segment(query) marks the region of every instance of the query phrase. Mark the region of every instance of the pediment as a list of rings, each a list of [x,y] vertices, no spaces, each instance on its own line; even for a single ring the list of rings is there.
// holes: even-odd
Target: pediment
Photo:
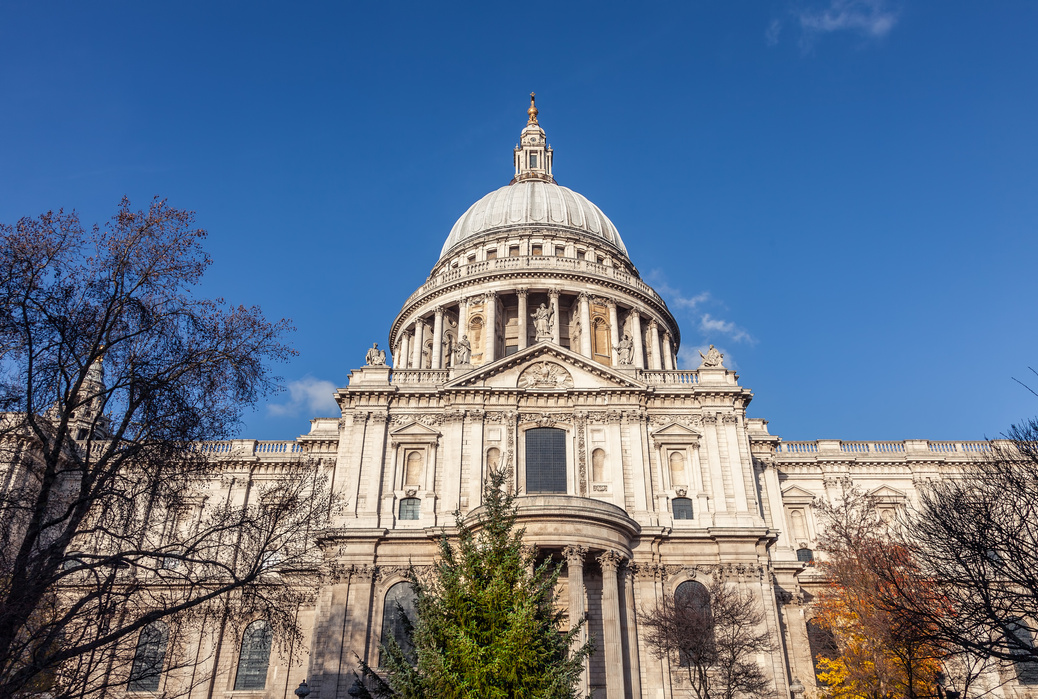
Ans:
[[[441,436],[440,432],[415,420],[397,429],[390,431],[390,437],[396,441],[414,441],[435,440]]]
[[[794,504],[802,504],[814,501],[817,495],[798,486],[794,485],[782,491],[782,498],[783,502]]]
[[[478,387],[514,390],[556,392],[571,390],[585,390],[619,388],[637,390],[647,388],[645,384],[622,372],[598,363],[560,346],[549,343],[538,343],[521,351],[457,377],[445,385],[446,389],[457,388]]]
[[[673,422],[651,433],[651,436],[655,443],[660,444],[697,444],[701,435],[694,430],[678,422]]]
[[[886,485],[883,485],[868,492],[869,496],[881,502],[899,502],[907,500],[907,496],[905,492],[899,490]]]

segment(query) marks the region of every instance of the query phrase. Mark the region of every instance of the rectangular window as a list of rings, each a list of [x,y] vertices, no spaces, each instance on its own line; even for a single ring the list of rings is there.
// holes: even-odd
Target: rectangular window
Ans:
[[[542,245],[538,244],[534,244],[531,249],[531,255],[536,256],[541,256],[543,250]]]
[[[525,435],[526,453],[526,490],[530,493],[567,493],[566,460],[566,433],[563,429],[549,428],[534,428],[526,431]]]
[[[688,520],[693,519],[693,512],[692,501],[687,498],[676,498],[672,500],[672,505],[673,515],[675,520]]]
[[[505,356],[509,356],[518,352],[518,345],[505,345]]]
[[[405,498],[400,501],[399,516],[399,520],[418,520],[420,516],[420,498]]]
[[[538,166],[537,162],[538,162],[537,154],[532,152],[529,156],[529,168],[537,168]]]
[[[556,256],[561,257],[565,256],[565,247],[563,246],[556,246],[555,248],[555,252]]]
[[[486,251],[486,259],[491,260],[497,258],[497,248],[491,248]]]
[[[509,257],[520,257],[520,250],[519,246],[509,246]]]

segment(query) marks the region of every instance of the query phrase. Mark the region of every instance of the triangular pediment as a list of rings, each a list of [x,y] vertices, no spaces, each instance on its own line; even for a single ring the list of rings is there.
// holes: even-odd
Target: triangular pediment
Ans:
[[[445,389],[478,387],[533,391],[556,391],[619,388],[638,390],[646,388],[646,384],[623,372],[598,363],[560,346],[550,343],[542,342],[457,377],[446,383]]]
[[[412,437],[437,437],[441,435],[440,432],[428,426],[416,421],[413,421],[397,429],[391,431],[390,435],[395,438],[407,436]]]
[[[656,438],[665,437],[674,437],[697,438],[701,435],[694,430],[678,422],[673,422],[653,432],[652,436]]]
[[[886,501],[894,500],[898,501],[903,500],[907,500],[907,496],[904,492],[886,485],[878,487],[868,493],[869,496],[876,499]]]
[[[813,493],[795,485],[794,485],[782,491],[782,498],[784,502],[793,503],[808,503],[814,500],[817,496]]]

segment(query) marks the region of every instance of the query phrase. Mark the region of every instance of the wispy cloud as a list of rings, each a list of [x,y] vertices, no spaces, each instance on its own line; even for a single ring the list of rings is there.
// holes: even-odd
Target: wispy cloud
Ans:
[[[882,38],[890,32],[898,21],[898,11],[889,9],[885,0],[830,0],[827,7],[816,9],[801,9],[796,14],[800,24],[806,35],[814,35],[845,31],[849,31],[873,38]]]
[[[733,322],[717,318],[708,313],[704,313],[701,317],[699,327],[701,332],[709,338],[712,335],[720,334],[728,337],[735,342],[744,342],[750,344],[755,344],[756,340],[744,329],[738,326]]]
[[[274,404],[268,404],[267,408],[270,415],[278,417],[295,416],[311,417],[321,415],[338,414],[339,410],[334,398],[336,387],[332,382],[315,378],[310,375],[297,380],[289,382],[287,386],[288,398],[286,402]]]
[[[778,42],[782,27],[781,21],[777,19],[773,19],[765,32],[765,41],[767,46],[775,46]]]

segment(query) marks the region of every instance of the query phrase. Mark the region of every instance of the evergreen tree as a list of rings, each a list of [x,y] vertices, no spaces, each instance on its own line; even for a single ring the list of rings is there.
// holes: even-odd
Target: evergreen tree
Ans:
[[[440,541],[440,554],[429,575],[419,574],[412,566],[408,578],[415,595],[415,619],[407,619],[399,609],[407,638],[405,643],[383,638],[382,651],[383,677],[362,663],[365,682],[357,682],[350,694],[364,698],[434,699],[572,699],[579,694],[578,684],[584,664],[592,649],[590,641],[579,645],[579,634],[586,620],[580,619],[569,631],[562,631],[565,615],[556,607],[556,585],[561,566],[548,559],[535,566],[536,551],[523,545],[524,528],[516,528],[517,508],[503,470],[491,472],[484,490],[482,510],[468,522],[455,512],[459,533],[455,544],[445,534]]]

